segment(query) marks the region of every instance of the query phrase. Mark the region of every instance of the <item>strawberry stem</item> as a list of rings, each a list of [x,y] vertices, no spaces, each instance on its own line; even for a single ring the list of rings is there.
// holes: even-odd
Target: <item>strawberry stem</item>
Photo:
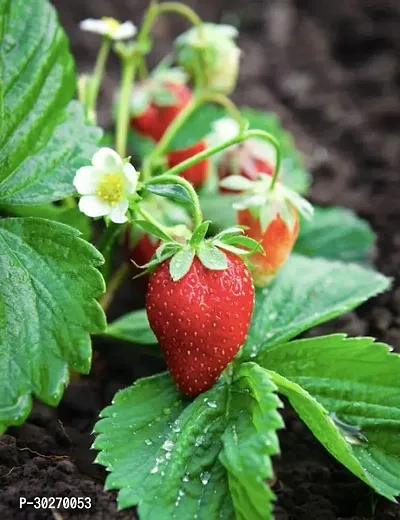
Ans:
[[[270,188],[271,192],[273,190],[277,180],[280,168],[281,160],[281,155],[280,146],[276,138],[267,132],[262,130],[247,130],[228,140],[213,147],[211,147],[191,157],[172,168],[167,173],[169,176],[176,175],[188,168],[201,161],[235,144],[242,142],[251,137],[259,137],[273,145],[276,152],[276,163],[273,177]]]
[[[153,217],[142,207],[139,204],[136,208],[136,211],[146,220],[158,228],[166,234],[169,235],[169,231],[168,228],[161,224]]]
[[[260,137],[274,146],[276,153],[276,162],[274,171],[272,179],[269,190],[272,192],[278,179],[280,170],[281,162],[281,151],[280,146],[276,138],[267,132],[262,130],[258,130],[249,130],[247,133],[247,137]]]
[[[178,115],[168,127],[161,139],[143,165],[143,178],[149,178],[152,167],[160,156],[164,154],[175,136],[178,132],[197,109],[202,105],[209,102],[218,104],[226,108],[231,117],[239,123],[240,131],[244,130],[246,123],[236,105],[225,95],[206,91],[206,92],[197,92],[189,103]]]
[[[138,61],[138,55],[135,55],[127,57],[121,57],[122,63],[122,72],[120,94],[120,100],[118,110],[116,125],[116,149],[121,157],[125,157],[126,153],[126,147],[130,113],[129,107],[130,103],[132,89],[134,81],[135,71],[136,65]]]
[[[85,109],[86,119],[89,124],[96,124],[97,120],[96,111],[96,105],[101,83],[104,75],[105,66],[108,58],[111,46],[111,41],[109,37],[104,37],[99,50],[96,60],[93,72],[90,78],[89,93]]]
[[[160,176],[154,178],[149,181],[146,185],[166,184],[168,183],[172,184],[176,184],[180,185],[185,188],[193,203],[193,217],[194,229],[197,229],[202,222],[203,218],[199,199],[197,194],[193,186],[186,180],[184,178],[173,175],[167,173]]]

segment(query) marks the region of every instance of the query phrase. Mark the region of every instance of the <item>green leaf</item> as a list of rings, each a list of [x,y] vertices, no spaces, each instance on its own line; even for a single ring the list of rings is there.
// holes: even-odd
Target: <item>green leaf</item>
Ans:
[[[128,142],[127,146],[129,151],[134,157],[134,158],[138,163],[143,161],[144,158],[150,155],[154,148],[155,144],[150,138],[141,134],[130,128],[128,132]],[[115,139],[113,135],[111,143],[112,148]]]
[[[95,248],[80,238],[78,231],[63,224],[36,218],[9,218],[0,220],[0,271],[2,275],[0,281],[0,433],[9,425],[21,423],[29,413],[33,394],[46,403],[54,406],[58,403],[69,376],[69,368],[85,374],[89,371],[91,359],[91,346],[89,332],[101,332],[105,327],[104,313],[95,299],[104,291],[104,281],[95,267],[102,263],[102,258]]]
[[[265,112],[250,108],[243,108],[241,111],[242,116],[249,121],[250,129],[259,129],[264,130],[273,135],[279,142],[281,149],[282,164],[281,167],[281,177],[282,181],[286,186],[299,193],[306,194],[309,190],[311,178],[309,173],[304,167],[303,160],[300,153],[297,149],[293,139],[292,135],[284,130],[277,115],[271,112]]]
[[[205,218],[210,220],[216,226],[220,229],[228,228],[235,225],[237,220],[236,217],[236,211],[233,207],[234,203],[241,199],[240,195],[230,195],[226,194],[222,195],[218,193],[204,193],[199,195],[202,210]]]
[[[89,218],[78,209],[78,207],[69,207],[48,203],[49,204],[35,205],[9,205],[1,206],[2,210],[14,216],[23,217],[37,217],[52,220],[66,224],[79,230],[82,238],[89,241],[91,237],[92,232]]]
[[[104,334],[115,338],[139,344],[157,344],[157,340],[150,327],[145,309],[141,309],[127,314],[121,317],[109,324]]]
[[[188,120],[175,135],[168,147],[168,151],[186,148],[192,145],[211,133],[214,121],[225,116],[226,112],[224,108],[210,104],[204,104],[195,110]]]
[[[260,363],[289,380],[282,385],[277,379],[273,378],[279,388],[289,399],[299,414],[318,438],[336,458],[381,494],[392,500],[400,493],[400,382],[399,378],[400,358],[399,354],[391,354],[387,345],[377,343],[371,338],[348,338],[344,335],[335,335],[308,339],[277,345],[266,351],[258,359]],[[334,439],[333,430],[339,431],[341,440]],[[324,411],[322,418],[321,407]]]
[[[191,247],[185,247],[175,254],[171,259],[169,266],[169,270],[173,281],[177,281],[184,277],[188,272],[192,264],[195,253]]]
[[[191,198],[188,194],[186,190],[183,186],[176,184],[155,184],[154,185],[148,184],[146,186],[146,190],[154,194],[159,196],[166,197],[177,202],[182,202],[187,204],[191,204],[193,203]]]
[[[194,247],[195,247],[201,243],[204,239],[207,234],[209,226],[210,226],[211,222],[209,221],[205,221],[200,224],[200,225],[194,232],[190,240],[190,245]]]
[[[296,336],[307,329],[341,315],[348,311],[353,309],[369,298],[382,292],[390,286],[390,280],[386,277],[369,269],[357,265],[317,258],[312,259],[298,255],[292,255],[270,287],[257,291],[252,321],[243,352],[244,357],[248,359],[255,358],[258,353],[279,342],[283,342]]]
[[[243,363],[235,376],[230,395],[230,421],[222,437],[224,448],[220,455],[220,460],[228,471],[228,480],[237,519],[248,520],[264,520],[272,517],[272,510],[271,503],[274,498],[273,492],[266,486],[265,481],[274,475],[270,457],[280,452],[276,430],[282,427],[283,423],[277,409],[281,404],[275,393],[276,387],[272,382],[267,372],[254,363]]]
[[[145,220],[135,220],[135,224],[141,228],[148,233],[162,240],[168,241],[169,242],[173,241],[173,238],[171,237],[160,228],[157,226]]]
[[[140,520],[172,520],[176,518],[196,518],[200,520],[271,519],[270,506],[272,494],[261,479],[272,475],[270,455],[277,452],[278,446],[275,430],[282,425],[276,411],[279,401],[273,393],[274,388],[265,371],[250,363],[241,367],[231,384],[223,377],[207,392],[200,395],[192,402],[178,393],[168,374],[164,374],[140,380],[135,385],[118,393],[112,404],[101,412],[101,420],[95,425],[96,439],[94,445],[100,452],[96,460],[111,472],[106,481],[106,489],[119,489],[118,502],[120,509],[138,504]],[[244,501],[251,516],[243,516]]]
[[[209,243],[201,243],[197,251],[197,255],[203,265],[207,268],[213,270],[225,270],[228,266],[227,259],[225,253],[216,247]]]
[[[74,66],[65,35],[59,26],[54,8],[46,0],[2,0],[2,6],[9,13],[5,21],[3,37],[0,41],[0,52],[3,70],[1,77],[3,85],[0,103],[3,109],[0,139],[0,204],[37,204],[58,200],[74,192],[73,179],[76,169],[85,164],[96,150],[95,142],[102,136],[100,130],[85,125],[82,107],[77,101],[69,103],[75,91],[76,81]]]
[[[315,207],[314,219],[310,220],[302,220],[300,228],[300,233],[294,248],[295,252],[309,256],[316,256],[342,260],[345,261],[362,261],[368,259],[375,241],[375,235],[368,223],[358,217],[350,210],[338,207],[328,208]]]

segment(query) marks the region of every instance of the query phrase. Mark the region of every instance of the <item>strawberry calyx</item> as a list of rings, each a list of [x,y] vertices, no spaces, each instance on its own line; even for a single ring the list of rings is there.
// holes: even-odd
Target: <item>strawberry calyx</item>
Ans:
[[[162,229],[145,220],[135,220],[136,225],[160,239],[161,242],[150,262],[140,267],[144,270],[139,276],[152,272],[160,264],[170,258],[169,269],[172,280],[177,281],[183,278],[189,270],[196,255],[205,268],[212,270],[223,270],[228,268],[228,262],[224,250],[240,256],[248,256],[257,251],[263,252],[262,246],[256,241],[244,235],[244,226],[235,226],[222,231],[213,237],[206,238],[211,221],[203,221],[192,233],[186,226],[174,227],[174,229]]]
[[[225,178],[220,182],[220,186],[229,190],[242,192],[243,198],[234,203],[234,209],[239,210],[248,209],[255,219],[259,220],[261,228],[264,231],[268,228],[269,224],[279,216],[285,224],[288,230],[292,231],[296,223],[296,213],[298,213],[308,220],[312,218],[314,210],[312,205],[305,199],[296,192],[283,185],[281,182],[274,182],[274,177],[264,173],[258,173],[256,179],[252,180],[241,176],[233,175]],[[294,208],[297,212],[292,212]]]

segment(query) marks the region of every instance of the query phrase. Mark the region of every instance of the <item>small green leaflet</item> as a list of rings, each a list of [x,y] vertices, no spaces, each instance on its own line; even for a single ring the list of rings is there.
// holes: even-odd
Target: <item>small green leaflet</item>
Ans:
[[[290,339],[298,335],[302,332],[318,324],[327,321],[355,308],[369,298],[382,292],[390,287],[390,280],[383,275],[357,265],[317,258],[312,259],[298,255],[292,255],[270,287],[257,291],[252,321],[245,345],[241,351],[245,359],[255,359],[259,353],[273,345]]]
[[[89,372],[91,359],[91,345],[89,332],[98,333],[105,329],[105,316],[96,299],[104,290],[104,282],[96,267],[102,263],[102,257],[92,245],[79,238],[79,231],[62,224],[38,218],[9,218],[0,220],[0,337],[0,433],[8,426],[22,423],[31,409],[32,394],[48,404],[57,406],[69,377],[69,368],[82,373]]]
[[[173,281],[178,281],[184,277],[188,272],[192,264],[195,252],[191,247],[185,247],[172,256],[169,266],[169,270]]]
[[[227,258],[224,252],[219,249],[210,243],[204,242],[199,245],[197,252],[197,255],[203,265],[207,268],[213,270],[225,270],[228,266]]]
[[[360,218],[350,210],[338,207],[326,208],[314,207],[314,218],[308,221],[302,220],[300,227],[300,233],[294,248],[294,252],[313,257],[317,256],[347,261],[366,261],[371,254],[375,239],[375,235],[368,223]]]
[[[0,93],[2,110],[0,141],[0,204],[38,204],[58,200],[75,192],[72,182],[76,169],[87,163],[96,149],[96,143],[101,136],[101,130],[84,125],[83,109],[77,101],[70,102],[74,93],[76,81],[73,62],[65,35],[58,23],[54,8],[45,0],[2,0],[2,10],[8,12],[0,45],[3,89]]]
[[[348,338],[344,335],[335,335],[301,340],[277,345],[265,351],[257,360],[261,365],[279,374],[271,377],[282,393],[287,396],[296,410],[316,436],[337,459],[381,494],[394,501],[400,492],[400,355],[391,353],[387,345],[374,342],[373,338]]]
[[[192,200],[188,194],[185,188],[177,184],[172,184],[169,183],[165,184],[146,184],[146,190],[154,194],[159,196],[166,197],[177,202],[188,204],[192,204]]]
[[[105,332],[105,335],[138,344],[157,344],[157,340],[150,327],[145,309],[141,309],[127,314],[121,317],[109,324]]]
[[[223,376],[214,387],[191,402],[178,393],[167,373],[140,380],[116,395],[112,405],[104,409],[101,414],[102,419],[95,426],[96,439],[94,445],[100,452],[96,460],[110,471],[105,489],[119,489],[118,502],[120,509],[138,504],[140,520],[169,520],[182,517],[203,520],[243,520],[270,520],[272,495],[264,480],[272,475],[270,456],[279,450],[276,431],[282,424],[277,411],[280,402],[274,393],[275,387],[266,372],[250,362],[241,366],[230,384]],[[247,414],[238,413],[245,409]]]

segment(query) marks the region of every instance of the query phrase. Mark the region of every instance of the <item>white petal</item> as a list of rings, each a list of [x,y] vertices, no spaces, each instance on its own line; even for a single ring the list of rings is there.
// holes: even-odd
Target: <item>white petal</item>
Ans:
[[[124,199],[117,204],[111,208],[109,215],[110,220],[115,223],[120,224],[124,223],[128,220],[126,216],[125,215],[128,208],[129,204],[127,199]]]
[[[79,207],[80,211],[90,217],[98,217],[108,215],[111,209],[110,205],[106,203],[101,200],[96,196],[92,195],[84,195],[79,201]]]
[[[80,29],[86,31],[99,34],[104,35],[109,33],[109,28],[105,22],[106,21],[89,18],[80,22]]]
[[[110,148],[102,147],[93,155],[92,160],[92,164],[98,171],[105,172],[116,173],[122,169],[123,162],[121,158],[115,151]]]
[[[98,171],[94,167],[90,166],[85,166],[78,169],[74,178],[73,182],[74,186],[79,194],[84,195],[89,195],[95,193],[100,179],[104,174]]]
[[[239,123],[233,119],[229,117],[224,117],[214,122],[214,128],[220,139],[221,143],[234,137],[238,135],[239,131]]]
[[[229,38],[235,38],[238,36],[239,32],[237,28],[233,26],[225,24],[219,24],[217,27],[223,35]]]
[[[119,25],[117,29],[113,34],[113,39],[115,40],[119,40],[128,39],[134,37],[137,31],[136,27],[135,26],[130,20]]]
[[[126,184],[126,191],[130,194],[134,193],[136,190],[139,174],[135,169],[132,164],[128,163],[126,163],[123,167],[123,171],[127,181]]]

